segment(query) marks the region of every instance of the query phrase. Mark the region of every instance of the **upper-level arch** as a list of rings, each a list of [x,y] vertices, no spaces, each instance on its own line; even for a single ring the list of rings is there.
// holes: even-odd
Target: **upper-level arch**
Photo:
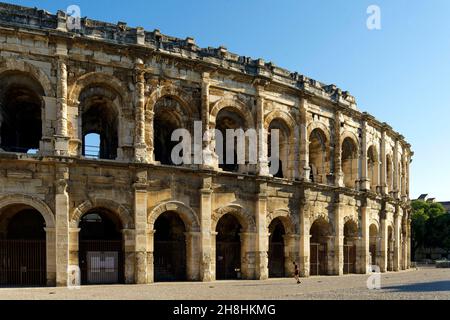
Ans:
[[[9,58],[0,58],[0,74],[7,72],[11,72],[15,71],[22,72],[30,76],[40,83],[44,91],[46,97],[55,97],[55,91],[48,76],[40,69],[32,64],[25,61]]]
[[[126,108],[132,104],[127,89],[120,80],[111,75],[103,73],[93,72],[79,77],[71,89],[69,95],[69,103],[78,107],[80,115],[78,119],[78,138],[82,143],[81,155],[97,158],[113,160],[118,157],[118,150],[123,144],[123,113]],[[88,140],[91,134],[98,134],[98,141],[93,142]]]
[[[99,85],[109,87],[117,92],[122,101],[125,106],[131,106],[131,100],[128,89],[123,82],[114,76],[106,73],[98,72],[92,72],[83,75],[76,79],[75,83],[72,85],[68,95],[68,102],[71,104],[75,104],[79,102],[80,93],[86,88],[95,85]]]
[[[210,119],[210,126],[212,130],[216,127],[216,123],[217,117],[220,111],[225,108],[229,108],[236,112],[245,119],[245,124],[246,128],[243,129],[255,128],[255,124],[253,116],[247,105],[238,99],[223,98],[214,104],[215,105],[211,108]]]
[[[296,127],[294,119],[288,114],[279,110],[275,110],[266,117],[265,124],[265,128],[268,135],[268,156],[271,164],[271,168],[278,168],[278,173],[271,172],[275,177],[292,179],[295,175],[296,165],[296,149],[295,127]],[[276,149],[273,143],[277,143],[277,140],[272,141],[276,136],[273,135],[273,130],[278,130],[278,148]],[[277,164],[273,162],[278,160],[278,166],[274,167]],[[279,159],[275,159],[277,155]]]
[[[155,112],[155,106],[159,100],[165,97],[171,98],[177,101],[183,108],[183,113],[189,118],[198,116],[198,112],[192,97],[181,88],[177,86],[170,84],[172,85],[165,85],[158,87],[148,96],[146,104],[146,112]]]

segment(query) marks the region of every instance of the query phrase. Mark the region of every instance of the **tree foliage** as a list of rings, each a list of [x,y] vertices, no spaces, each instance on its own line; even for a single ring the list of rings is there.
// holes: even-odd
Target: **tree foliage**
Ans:
[[[412,240],[413,246],[412,250],[413,258],[417,249],[422,247],[441,248],[450,252],[450,215],[446,213],[445,208],[439,203],[430,203],[420,200],[416,200],[412,202],[413,213],[412,211]]]

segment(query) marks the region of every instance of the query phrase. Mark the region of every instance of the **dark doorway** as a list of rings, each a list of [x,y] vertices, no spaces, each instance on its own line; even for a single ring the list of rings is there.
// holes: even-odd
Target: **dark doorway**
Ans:
[[[111,284],[124,283],[124,262],[122,236],[120,223],[117,221],[112,213],[103,209],[94,209],[83,216],[80,222],[79,247],[79,261],[81,272],[81,283],[85,285],[98,284]]]
[[[269,255],[268,253],[269,261],[269,277],[274,278],[280,278],[285,277],[285,247],[284,243],[285,229],[280,219],[275,219],[269,227],[270,238],[269,239]]]
[[[44,104],[43,100],[44,92],[39,83],[25,74],[18,72],[12,72],[3,75],[0,81],[0,125],[1,129],[0,146],[3,150],[10,152],[25,153],[35,153],[40,147],[40,142],[42,135],[42,112]]]
[[[119,113],[114,101],[118,100],[118,94],[113,90],[101,85],[94,85],[86,88],[80,93],[80,106],[82,122],[83,156],[90,157],[91,152],[98,153],[98,158],[108,160],[115,160],[117,156],[119,133]],[[98,135],[99,142],[92,146],[90,140],[85,138],[90,134],[94,134]],[[94,146],[96,150],[92,150]]]
[[[355,222],[349,220],[344,226],[344,274],[349,274],[356,273],[356,245],[358,237],[358,228]]]
[[[218,153],[220,159],[219,168],[225,171],[230,172],[239,172],[238,153],[238,138],[234,136],[232,143],[234,145],[228,145],[227,140],[227,130],[231,130],[231,132],[241,129],[245,130],[246,126],[244,119],[232,108],[228,107],[221,110],[218,114],[216,118],[216,127],[217,131],[222,135],[216,134],[216,152]],[[227,147],[232,147],[233,153],[228,155]],[[229,157],[231,161],[226,161]],[[244,154],[245,159],[247,159],[246,155]],[[220,157],[220,153],[222,153],[222,157]],[[221,152],[217,151],[218,150],[221,150]]]
[[[186,244],[185,233],[186,231],[184,223],[176,212],[166,212],[159,217],[155,222],[154,261],[154,276],[156,282],[177,281],[186,281]]]
[[[6,218],[4,222],[7,224],[6,231],[0,241],[0,285],[10,287],[27,287],[46,286],[47,282],[46,275],[46,243],[45,222],[42,216],[37,210],[31,209],[22,209],[12,208],[11,212],[5,212]]]
[[[217,233],[216,240],[216,278],[219,280],[224,280],[241,279],[241,243],[240,238],[241,226],[238,220],[234,216],[227,214],[220,219],[216,229]]]
[[[310,233],[311,237],[310,244],[310,275],[314,276],[319,275],[328,275],[328,247],[327,243],[330,233],[330,226],[328,222],[322,220],[318,220],[312,225]]]

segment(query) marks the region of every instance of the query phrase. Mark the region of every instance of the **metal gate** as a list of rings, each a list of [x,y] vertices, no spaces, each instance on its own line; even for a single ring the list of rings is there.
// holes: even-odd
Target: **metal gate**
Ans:
[[[45,240],[38,241],[24,240],[0,240],[0,286],[46,286],[47,282],[46,277],[46,244]]]
[[[155,281],[159,282],[166,281],[186,281],[186,246],[184,241],[156,241],[154,245],[154,269]]]
[[[81,284],[115,284],[124,282],[124,263],[122,247],[122,241],[106,241],[96,240],[94,241],[80,241],[79,254],[79,259],[81,274]]]
[[[239,279],[241,270],[241,242],[217,242],[216,255],[216,265],[217,273],[216,278],[219,280],[226,280]]]
[[[347,274],[356,273],[356,246],[354,245],[344,245],[344,274]]]
[[[285,262],[284,243],[276,242],[271,242],[269,248],[269,276],[272,278],[280,278],[285,277]]]
[[[310,246],[310,275],[314,276],[321,275],[327,275],[327,246],[326,244],[322,244],[312,243]]]

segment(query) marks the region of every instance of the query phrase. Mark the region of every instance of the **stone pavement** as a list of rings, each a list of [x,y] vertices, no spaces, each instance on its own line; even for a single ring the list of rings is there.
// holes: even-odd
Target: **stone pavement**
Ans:
[[[302,285],[297,285],[293,279],[273,279],[266,281],[222,281],[211,283],[160,283],[149,285],[87,286],[77,290],[70,290],[65,288],[0,289],[0,300],[10,299],[17,300],[25,299],[30,300],[63,300],[67,299],[78,300],[117,300],[177,300],[181,299],[194,300],[299,300],[309,300],[313,299],[324,300],[334,299],[381,300],[416,299],[443,299],[450,300],[450,269],[438,269],[430,267],[425,267],[418,270],[382,274],[382,290],[367,290],[367,275],[351,275],[339,277],[313,277],[302,280]]]

